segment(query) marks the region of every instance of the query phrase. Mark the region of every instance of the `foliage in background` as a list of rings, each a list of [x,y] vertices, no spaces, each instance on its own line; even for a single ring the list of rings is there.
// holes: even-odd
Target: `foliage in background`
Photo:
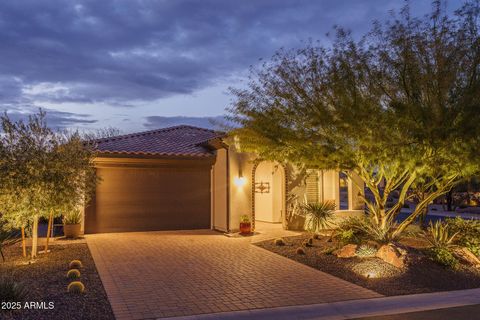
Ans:
[[[87,203],[97,182],[93,165],[94,151],[94,144],[86,144],[79,132],[54,131],[47,126],[44,112],[40,110],[38,114],[30,115],[27,121],[12,121],[6,113],[0,118],[1,126],[3,133],[0,137],[0,205],[1,217],[7,229],[17,229],[36,222],[42,217],[47,218],[52,214],[56,216],[69,212]],[[32,256],[36,255],[36,248],[32,247]],[[37,232],[33,232],[34,238]]]
[[[457,234],[455,241],[455,243],[470,250],[471,252],[477,256],[480,256],[480,222],[476,220],[466,220],[459,217],[453,219],[447,219],[446,222],[448,225],[451,232]]]
[[[322,202],[308,203],[302,205],[302,210],[306,216],[306,229],[311,232],[315,232],[319,231],[323,229],[327,229],[330,227],[333,220],[335,209],[335,203],[331,201]]]
[[[423,18],[412,17],[406,5],[398,16],[382,24],[376,23],[372,31],[359,41],[354,40],[347,31],[338,28],[332,47],[322,47],[312,43],[299,50],[281,50],[260,68],[252,69],[248,89],[232,90],[236,98],[230,109],[230,119],[240,126],[231,132],[238,137],[244,151],[255,152],[263,159],[294,163],[311,168],[340,170],[350,175],[358,175],[372,194],[373,200],[364,199],[374,230],[383,239],[395,239],[414,221],[425,212],[425,208],[436,198],[446,193],[463,178],[478,172],[480,117],[478,106],[480,102],[480,64],[479,7],[475,1],[468,1],[452,16],[445,15],[443,1],[434,1],[432,12]],[[413,199],[412,188],[422,195],[411,214],[397,226],[392,223],[406,202]],[[391,208],[386,206],[390,194],[398,191],[398,198]]]

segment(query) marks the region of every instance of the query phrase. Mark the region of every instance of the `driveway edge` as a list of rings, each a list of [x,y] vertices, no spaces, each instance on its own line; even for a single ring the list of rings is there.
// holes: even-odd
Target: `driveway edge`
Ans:
[[[480,304],[480,288],[474,289],[409,295],[377,298],[308,305],[284,307],[220,313],[195,315],[191,316],[170,318],[170,319],[181,320],[246,319],[319,319],[317,320],[329,319],[336,320],[406,313]]]

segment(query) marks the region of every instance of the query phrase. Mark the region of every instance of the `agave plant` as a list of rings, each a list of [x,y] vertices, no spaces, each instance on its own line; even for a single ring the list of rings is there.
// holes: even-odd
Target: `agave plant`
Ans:
[[[305,214],[307,218],[306,227],[310,232],[315,232],[319,230],[329,228],[332,222],[335,208],[335,203],[331,201],[324,202],[320,202],[304,204],[302,207],[302,209]]]
[[[437,221],[433,224],[430,220],[429,226],[426,231],[424,235],[425,238],[432,247],[437,248],[442,248],[446,249],[454,246],[453,242],[458,233],[459,232],[452,233],[449,227],[448,223],[442,223],[441,221]]]

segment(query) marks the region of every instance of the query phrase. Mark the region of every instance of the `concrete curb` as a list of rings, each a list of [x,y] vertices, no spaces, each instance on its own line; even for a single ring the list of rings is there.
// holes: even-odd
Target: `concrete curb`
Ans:
[[[330,319],[334,320],[387,315],[456,307],[469,305],[480,304],[480,288],[464,290],[399,296],[345,301],[311,305],[295,306],[228,312],[180,317],[168,318],[178,320],[209,320],[224,319],[229,320],[238,319],[261,320],[304,319],[317,319],[319,320]]]

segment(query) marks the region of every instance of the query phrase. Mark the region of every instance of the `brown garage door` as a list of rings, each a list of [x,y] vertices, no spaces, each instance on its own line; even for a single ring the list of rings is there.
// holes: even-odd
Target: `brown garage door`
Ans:
[[[182,168],[117,168],[97,168],[97,174],[102,178],[102,182],[98,185],[95,197],[85,213],[85,233],[137,231],[195,229],[210,228],[210,167]]]

